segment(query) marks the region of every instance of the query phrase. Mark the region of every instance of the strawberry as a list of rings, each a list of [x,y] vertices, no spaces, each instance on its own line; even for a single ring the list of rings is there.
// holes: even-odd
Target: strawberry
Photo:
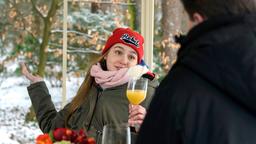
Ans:
[[[64,128],[58,128],[54,130],[53,133],[54,138],[56,141],[60,141],[64,139],[63,138],[65,139],[66,135],[66,129]]]

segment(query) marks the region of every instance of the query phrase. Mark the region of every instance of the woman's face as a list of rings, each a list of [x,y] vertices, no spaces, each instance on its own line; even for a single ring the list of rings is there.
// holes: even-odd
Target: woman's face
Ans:
[[[118,70],[122,68],[128,68],[136,65],[138,60],[138,57],[136,51],[131,48],[130,47],[120,43],[117,43],[110,48],[108,53],[107,54],[104,58],[106,60],[107,68],[109,71],[113,71]]]

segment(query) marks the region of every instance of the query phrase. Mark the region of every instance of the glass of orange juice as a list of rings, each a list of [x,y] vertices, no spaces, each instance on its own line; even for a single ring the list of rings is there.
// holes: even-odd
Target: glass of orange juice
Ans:
[[[141,79],[130,79],[128,83],[126,94],[127,94],[127,97],[130,103],[134,105],[139,105],[146,97],[148,83],[148,79],[144,78],[139,78]]]
[[[139,105],[144,99],[145,101],[146,96],[148,83],[148,79],[144,78],[139,78],[141,79],[130,79],[128,83],[126,94],[127,94],[127,97],[129,101],[132,105]],[[135,128],[136,131],[138,131],[140,126],[137,124],[135,124],[134,127],[132,127],[130,128]]]

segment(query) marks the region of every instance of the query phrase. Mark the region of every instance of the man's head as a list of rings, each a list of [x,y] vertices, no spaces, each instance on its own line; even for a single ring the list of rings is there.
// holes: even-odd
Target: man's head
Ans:
[[[197,18],[198,15],[202,17],[201,18],[205,19],[217,16],[228,15],[234,15],[247,13],[251,13],[256,12],[256,0],[181,0],[181,1],[183,4],[185,9],[189,15],[191,21],[194,21],[198,23],[197,21],[198,17]],[[200,20],[199,18],[199,22],[200,24]],[[197,14],[197,16],[194,15]]]

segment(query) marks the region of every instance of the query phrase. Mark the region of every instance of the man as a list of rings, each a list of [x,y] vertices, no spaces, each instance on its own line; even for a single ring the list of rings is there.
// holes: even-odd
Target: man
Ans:
[[[256,0],[181,0],[184,6],[189,15],[194,26],[189,32],[186,38],[181,41],[181,48],[178,53],[177,61],[166,77],[161,83],[156,92],[140,131],[137,144],[256,144],[256,43]]]

